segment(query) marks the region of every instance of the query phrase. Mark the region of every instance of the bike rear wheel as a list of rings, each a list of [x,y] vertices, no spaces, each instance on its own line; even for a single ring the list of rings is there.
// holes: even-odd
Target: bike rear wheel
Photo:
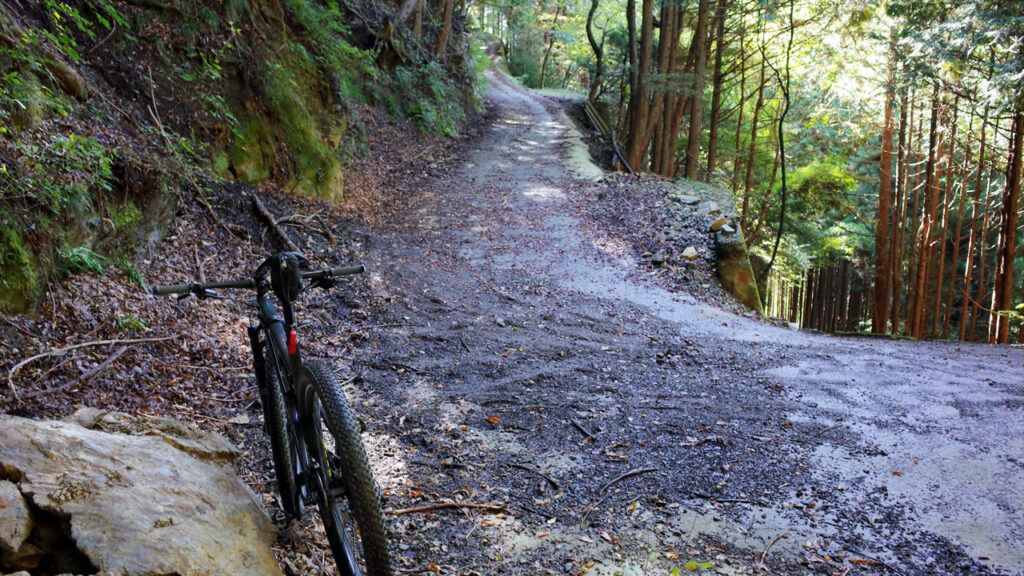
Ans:
[[[333,373],[322,362],[312,361],[301,367],[298,384],[303,394],[304,412],[311,420],[304,423],[308,453],[319,475],[319,482],[325,488],[319,499],[320,515],[341,574],[349,576],[388,576],[392,574],[382,510],[375,482],[367,460],[356,420]],[[329,433],[324,435],[324,423]]]

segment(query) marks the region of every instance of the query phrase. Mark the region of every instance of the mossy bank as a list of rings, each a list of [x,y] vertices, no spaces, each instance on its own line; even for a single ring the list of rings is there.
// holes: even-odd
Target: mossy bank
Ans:
[[[401,25],[401,5],[382,2],[339,4],[314,0],[229,0],[216,4],[185,0],[48,0],[0,7],[0,209],[4,228],[0,240],[0,310],[31,311],[48,282],[65,274],[117,266],[130,272],[140,249],[173,219],[177,199],[203,194],[203,184],[223,180],[272,185],[290,193],[337,201],[344,199],[346,166],[369,150],[357,110],[362,106],[382,106],[395,116],[410,119],[424,131],[454,138],[468,111],[479,106],[481,86],[459,16],[448,22],[451,41],[439,42],[443,23],[434,18],[414,29]]]

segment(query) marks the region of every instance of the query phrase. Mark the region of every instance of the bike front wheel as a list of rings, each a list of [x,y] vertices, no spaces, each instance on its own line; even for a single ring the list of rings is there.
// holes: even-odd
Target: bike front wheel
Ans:
[[[372,472],[368,463],[356,420],[332,371],[321,362],[311,361],[301,368],[297,389],[303,391],[304,412],[310,420],[304,423],[308,453],[315,465],[318,483],[323,487],[319,499],[319,512],[341,574],[348,576],[391,576],[392,572],[381,505]],[[325,423],[328,434],[324,434]]]
[[[288,516],[296,517],[302,514],[296,485],[295,463],[299,461],[300,455],[295,453],[296,443],[300,440],[294,436],[293,430],[289,424],[291,420],[287,407],[282,386],[281,358],[269,349],[265,353],[264,368],[265,380],[262,384],[262,395],[264,417],[271,444],[275,474],[283,508]]]

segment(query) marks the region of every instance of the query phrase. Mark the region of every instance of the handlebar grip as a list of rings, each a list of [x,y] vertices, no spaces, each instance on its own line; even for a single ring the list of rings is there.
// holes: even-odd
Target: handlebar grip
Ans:
[[[356,274],[363,273],[365,269],[363,265],[356,265],[352,266],[348,266],[338,267],[330,269],[329,274],[332,276],[338,276],[351,275]]]
[[[152,287],[151,292],[154,295],[164,295],[182,293],[189,293],[193,285],[189,284],[178,284],[180,285],[158,286]]]

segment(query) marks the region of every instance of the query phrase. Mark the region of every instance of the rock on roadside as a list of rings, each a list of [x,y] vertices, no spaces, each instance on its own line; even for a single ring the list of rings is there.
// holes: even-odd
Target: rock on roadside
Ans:
[[[270,548],[276,532],[250,489],[237,476],[233,466],[239,454],[226,439],[172,420],[143,418],[85,408],[63,421],[39,421],[0,414],[0,476],[15,482],[32,516],[26,525],[31,531],[18,547],[29,553],[17,561],[17,554],[0,555],[0,572],[33,569],[41,562],[64,572],[88,570],[127,576],[154,574],[279,576],[282,572]]]

